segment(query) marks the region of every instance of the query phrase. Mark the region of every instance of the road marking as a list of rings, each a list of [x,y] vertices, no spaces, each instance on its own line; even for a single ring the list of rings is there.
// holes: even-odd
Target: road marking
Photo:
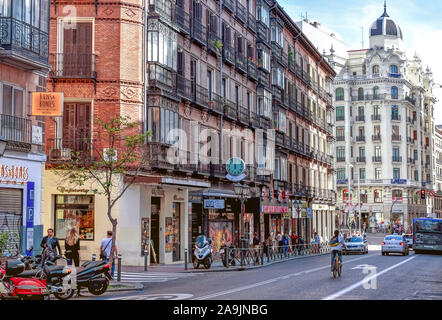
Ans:
[[[357,269],[361,269],[363,270],[370,267],[374,267],[374,266],[366,264],[361,264],[363,265],[359,265],[351,269],[353,270]]]
[[[152,283],[157,282],[165,282],[171,280],[175,280],[179,278],[183,278],[196,276],[198,273],[171,273],[149,272],[121,272],[121,282],[127,282],[131,283],[135,282],[139,282],[143,283],[148,282]]]
[[[140,295],[136,295],[126,296],[114,298],[106,299],[107,300],[181,300],[188,299],[194,296],[192,295],[194,294],[185,294],[180,293],[176,294],[160,294]]]
[[[369,281],[387,272],[392,270],[405,263],[417,257],[418,256],[413,256],[409,258],[384,270],[360,281],[348,287],[337,292],[322,299],[323,300],[332,300],[338,298],[347,293],[362,285],[368,281]]]
[[[297,276],[314,272],[325,269],[330,269],[330,265],[319,267],[316,268],[299,272],[282,276],[272,279],[260,282],[245,286],[232,289],[211,294],[193,299],[194,300],[205,300],[210,299],[221,296],[242,291],[261,286],[281,280],[287,280],[288,278]],[[365,255],[365,256],[353,259],[348,261],[344,261],[344,264],[371,257],[375,255]]]

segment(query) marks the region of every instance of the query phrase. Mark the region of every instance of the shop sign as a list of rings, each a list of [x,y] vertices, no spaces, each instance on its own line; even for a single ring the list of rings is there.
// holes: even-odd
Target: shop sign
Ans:
[[[301,217],[303,218],[307,218],[307,210],[306,209],[302,209],[301,213]]]
[[[289,212],[289,208],[285,206],[262,206],[261,212],[266,213],[285,213]]]
[[[405,179],[391,179],[391,184],[406,184],[407,182],[407,180]]]
[[[377,213],[382,213],[383,211],[383,207],[381,206],[373,206],[372,208],[372,212]]]
[[[58,186],[56,190],[62,193],[88,193],[89,190],[85,189],[83,189],[67,188],[62,186]]]
[[[32,125],[32,144],[41,145],[43,144],[43,131],[42,127],[38,126]]]
[[[176,201],[184,201],[184,197],[178,196],[179,195],[174,195],[173,199]]]
[[[313,216],[313,212],[312,208],[307,208],[307,218],[312,218]]]
[[[25,185],[27,180],[29,179],[29,167],[11,165],[11,166],[4,164],[3,163],[0,167],[0,183],[10,184],[18,184]],[[8,180],[3,180],[3,179],[7,179]]]
[[[284,213],[283,214],[283,218],[285,218],[290,219],[291,215],[290,212],[286,212]]]
[[[361,213],[368,213],[370,211],[368,206],[361,206],[361,211],[360,209]]]
[[[159,189],[153,188],[152,191],[152,195],[155,196],[164,196],[165,194],[164,190],[163,189]]]
[[[204,209],[224,209],[225,207],[225,200],[223,199],[204,199]]]
[[[401,206],[393,206],[392,211],[392,213],[402,213],[404,212],[404,208]]]
[[[32,116],[62,116],[63,112],[63,93],[57,92],[32,92]]]

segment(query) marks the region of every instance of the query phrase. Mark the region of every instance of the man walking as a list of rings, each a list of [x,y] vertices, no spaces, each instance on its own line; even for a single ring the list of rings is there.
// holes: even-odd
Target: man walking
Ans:
[[[42,256],[42,262],[43,264],[46,259],[51,259],[55,258],[56,255],[57,257],[57,248],[60,256],[62,253],[61,247],[59,241],[54,235],[54,230],[50,227],[47,231],[48,235],[44,237],[43,238],[41,242],[41,246],[44,250]]]
[[[105,261],[108,262],[110,261],[111,249],[112,240],[113,232],[111,231],[107,231],[107,237],[102,239],[100,248],[100,252],[104,252],[105,256]],[[117,247],[117,241],[115,240],[114,252],[114,256],[112,258],[112,266],[111,275],[112,279],[114,277],[115,263],[115,256],[116,258],[118,254]]]

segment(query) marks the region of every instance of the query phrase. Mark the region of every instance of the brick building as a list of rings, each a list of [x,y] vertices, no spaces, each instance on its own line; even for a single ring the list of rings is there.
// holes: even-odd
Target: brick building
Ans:
[[[151,242],[160,263],[168,263],[183,260],[185,252],[198,234],[204,233],[214,239],[215,253],[224,242],[238,245],[241,236],[251,243],[253,232],[258,232],[262,241],[269,236],[281,232],[296,232],[309,242],[315,230],[326,239],[334,229],[334,183],[332,163],[332,128],[330,84],[335,74],[333,70],[280,6],[272,1],[256,0],[225,0],[220,8],[219,1],[167,0],[150,0],[147,8],[143,8],[143,1],[128,1],[124,3],[75,2],[75,7],[68,7],[69,1],[51,8],[51,53],[53,69],[48,84],[48,90],[65,92],[64,118],[47,122],[47,149],[50,162],[62,162],[74,150],[91,147],[78,142],[76,135],[92,133],[94,116],[119,112],[141,119],[145,130],[152,132],[147,145],[149,164],[115,209],[119,223],[118,242],[126,264],[142,264],[144,259],[140,253],[147,240]],[[84,256],[98,251],[99,242],[110,225],[105,216],[103,200],[70,187],[58,188],[50,174],[47,179],[46,223],[64,231],[68,212],[73,209],[84,218],[80,230],[85,239]],[[245,202],[244,225],[241,219],[239,196],[234,192],[234,183],[226,179],[225,162],[232,157],[244,158],[247,166],[244,184],[248,186],[249,197]],[[69,15],[69,9],[75,9],[75,17]]]

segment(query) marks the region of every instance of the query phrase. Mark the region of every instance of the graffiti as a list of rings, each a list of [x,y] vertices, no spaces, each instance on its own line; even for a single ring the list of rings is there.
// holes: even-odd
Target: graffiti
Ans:
[[[226,221],[224,222],[210,222],[210,234],[209,236],[212,240],[213,248],[213,252],[214,256],[218,256],[221,246],[226,245],[231,245],[233,241],[233,225],[231,221]]]

